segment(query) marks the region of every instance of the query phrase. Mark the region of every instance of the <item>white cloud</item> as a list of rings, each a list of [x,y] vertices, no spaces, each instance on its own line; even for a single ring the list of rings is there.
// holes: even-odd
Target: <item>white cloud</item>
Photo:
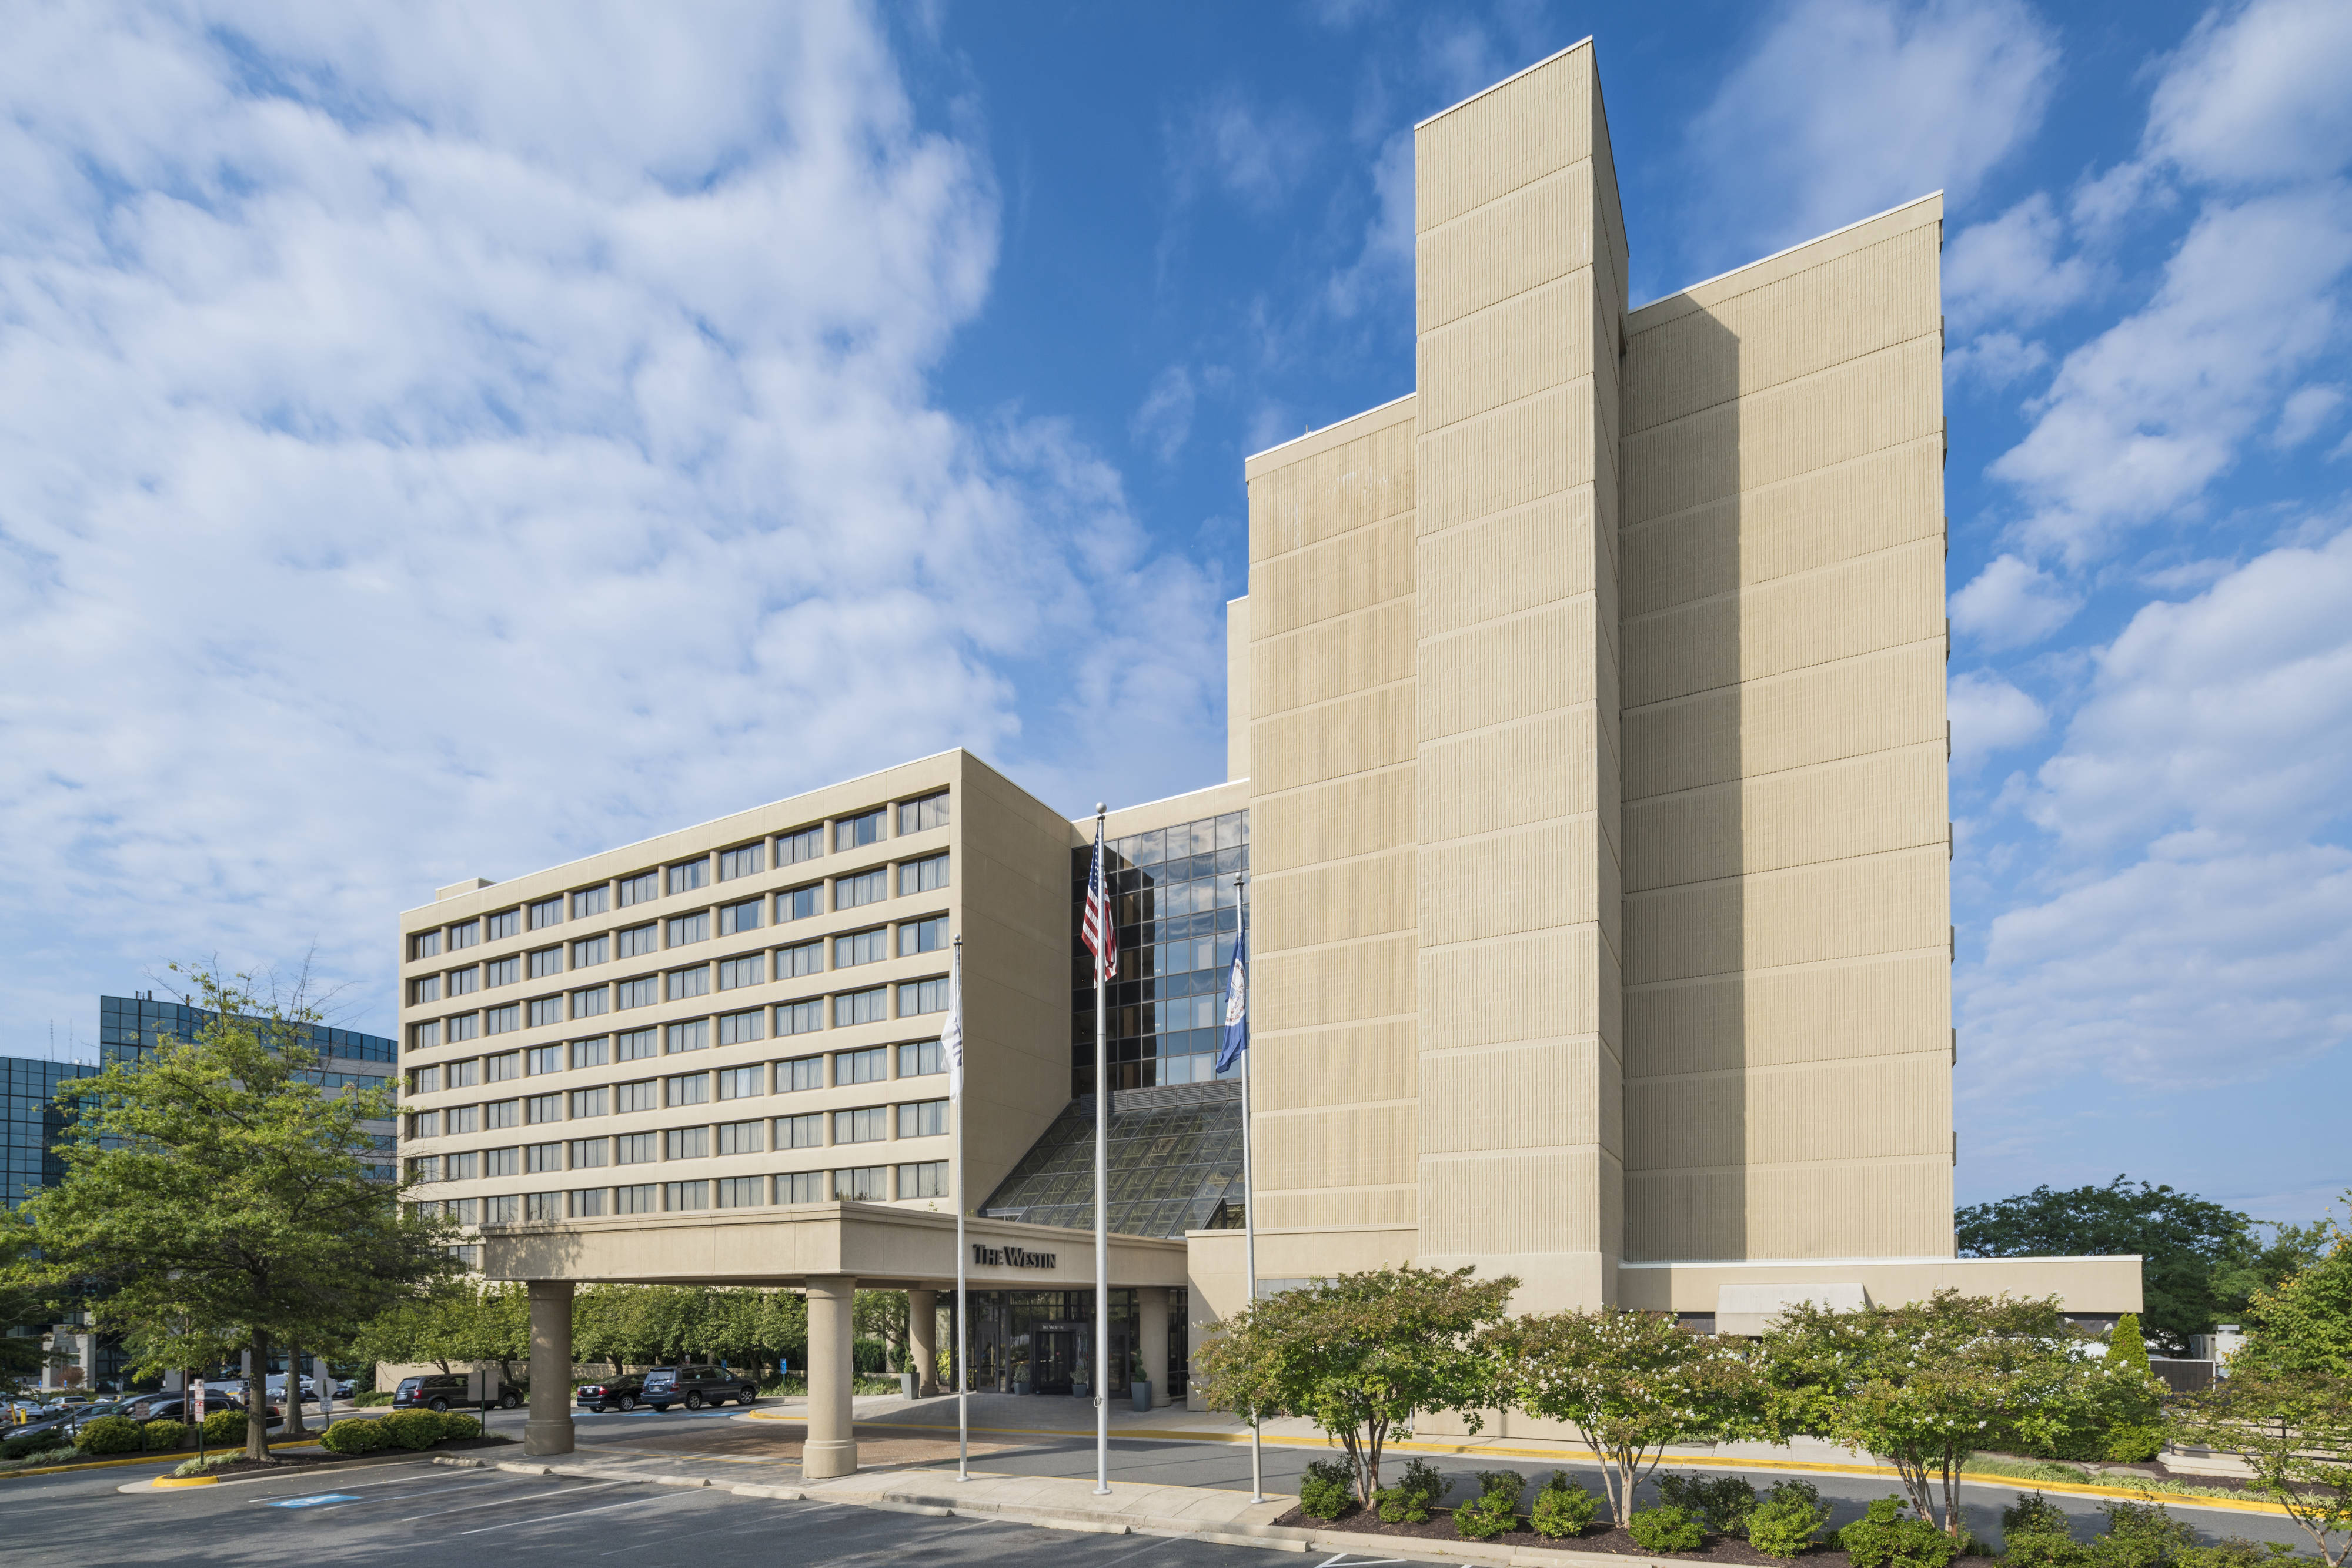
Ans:
[[[1151,558],[1113,471],[1049,419],[966,425],[931,405],[926,377],[985,294],[996,248],[993,183],[967,146],[920,128],[870,17],[831,6],[567,11],[563,27],[455,5],[399,12],[22,13],[0,57],[0,838],[12,1031],[36,1028],[190,952],[283,961],[317,937],[331,974],[358,977],[383,1028],[393,914],[467,873],[502,876],[960,743],[983,750],[1052,799],[1142,798],[1215,770],[1223,587],[1183,560]],[[1147,619],[1097,608],[1148,601]]]
[[[1387,141],[1371,172],[1376,210],[1366,226],[1362,246],[1357,259],[1333,275],[1327,292],[1334,312],[1344,319],[1357,315],[1381,289],[1410,290],[1415,258],[1413,145],[1410,132],[1399,132]]]
[[[2168,160],[2196,178],[2212,182],[2253,183],[2319,178],[2337,172],[2352,159],[2352,95],[2345,86],[2352,72],[2352,10],[2338,0],[2258,0],[2232,13],[2215,6],[2176,55],[2153,97],[2147,141],[2149,154]]]
[[[1948,383],[1957,386],[1973,381],[1997,392],[2043,369],[2049,362],[2049,353],[2041,342],[2023,340],[2007,330],[1981,334],[1962,347],[1946,353],[1944,371]]]
[[[2080,255],[2060,259],[2058,252],[2065,241],[2063,225],[2046,193],[2036,193],[1995,219],[1964,228],[1948,246],[1942,270],[1947,311],[1962,329],[1994,320],[2030,326],[2084,298],[2095,278],[2091,263]]]
[[[2056,580],[2015,555],[2004,554],[1987,565],[1978,576],[1951,597],[1949,608],[1955,630],[1994,650],[2021,646],[2042,640],[2073,618],[2082,600],[2065,590]]]
[[[1260,105],[1229,90],[1200,104],[1171,132],[1181,194],[1188,194],[1199,180],[1206,178],[1244,204],[1262,212],[1272,212],[1292,193],[1312,163],[1321,139],[1316,124],[1294,108]]]
[[[2320,432],[2345,401],[2345,388],[2332,384],[2313,384],[2303,387],[2288,396],[2283,404],[2277,425],[2269,438],[2269,444],[2279,450],[2289,450],[2306,442]]]
[[[1166,367],[1154,380],[1129,423],[1131,436],[1162,463],[1172,462],[1190,437],[1197,395],[1192,375],[1182,364]]]
[[[2056,74],[2059,52],[2050,30],[2019,0],[1795,0],[1779,12],[1691,131],[1695,167],[1708,172],[1710,229],[1725,230],[1723,262],[1733,262],[1853,222],[1940,187],[1960,203],[2038,127]]]
[[[1957,772],[1970,772],[1992,752],[2020,746],[2044,732],[2048,716],[2039,703],[2000,675],[1982,670],[1964,673],[1951,681],[1947,706],[1952,730],[1953,769]]]

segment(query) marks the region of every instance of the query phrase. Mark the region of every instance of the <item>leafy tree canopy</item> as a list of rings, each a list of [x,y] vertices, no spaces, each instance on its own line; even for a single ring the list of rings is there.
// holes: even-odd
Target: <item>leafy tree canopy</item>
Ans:
[[[2247,1343],[2231,1362],[2233,1374],[2242,1369],[2283,1375],[2306,1375],[2352,1378],[2352,1230],[2324,1220],[2319,1227],[2327,1233],[2326,1250],[2273,1288],[2257,1291],[2246,1314]],[[2347,1209],[2352,1209],[2352,1194],[2347,1194]]]
[[[2352,1550],[2352,1376],[2305,1370],[2284,1374],[2242,1367],[2233,1360],[2231,1375],[2181,1402],[2173,1414],[2170,1434],[2176,1442],[2236,1454],[2252,1468],[2251,1488],[2280,1506],[2312,1539],[2330,1568],[2341,1568]]]

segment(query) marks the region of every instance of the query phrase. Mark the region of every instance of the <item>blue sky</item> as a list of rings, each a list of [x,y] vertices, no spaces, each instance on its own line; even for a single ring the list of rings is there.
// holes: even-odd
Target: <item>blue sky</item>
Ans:
[[[1596,35],[1640,301],[1937,188],[1945,189],[1962,1197],[2132,1172],[2294,1219],[2352,1182],[2342,1131],[2352,1013],[2352,505],[2350,10],[2321,0],[2055,8],[2012,0],[1621,7],[1328,2],[1318,5],[323,8],[211,5],[29,8],[0,64],[0,1051],[36,1054],[94,1032],[96,994],[149,987],[175,956],[288,967],[311,948],[355,1027],[388,1029],[394,915],[462,875],[513,873],[961,742],[1066,808],[1165,794],[1223,776],[1222,601],[1244,585],[1243,456],[1412,388],[1410,129],[1414,120],[1588,34]]]

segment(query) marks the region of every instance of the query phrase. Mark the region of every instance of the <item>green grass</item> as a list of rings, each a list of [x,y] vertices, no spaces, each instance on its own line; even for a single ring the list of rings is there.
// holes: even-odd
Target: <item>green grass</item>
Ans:
[[[2000,1477],[2031,1482],[2097,1486],[2163,1495],[2260,1500],[2259,1497],[2242,1489],[2200,1486],[2176,1479],[2135,1474],[2107,1475],[2060,1461],[2014,1461],[1979,1457],[1967,1460],[1962,1469],[1970,1475]]]

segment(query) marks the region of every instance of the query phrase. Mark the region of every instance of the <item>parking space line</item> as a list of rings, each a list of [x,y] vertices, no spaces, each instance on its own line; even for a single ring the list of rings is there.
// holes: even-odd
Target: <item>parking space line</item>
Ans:
[[[484,1507],[499,1506],[511,1499],[501,1499],[449,1509],[433,1511],[427,1513],[406,1517],[391,1522],[409,1522],[423,1519],[442,1517],[460,1511],[467,1511]],[[625,1483],[618,1481],[608,1481],[588,1486],[560,1489],[556,1490],[531,1494],[530,1500],[534,1502],[542,1499],[593,1490],[604,1490]]]
[[[672,1492],[666,1496],[642,1499],[633,1499],[601,1507],[499,1523],[460,1531],[461,1536],[572,1518],[634,1506],[657,1506],[664,1502],[695,1495],[691,1493]]]

